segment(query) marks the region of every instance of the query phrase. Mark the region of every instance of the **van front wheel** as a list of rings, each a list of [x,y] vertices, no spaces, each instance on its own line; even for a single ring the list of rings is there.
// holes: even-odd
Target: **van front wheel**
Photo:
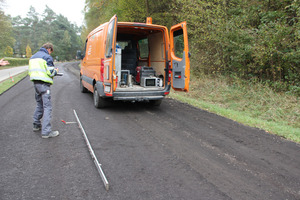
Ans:
[[[83,86],[82,82],[82,78],[80,75],[80,90],[82,93],[86,93],[89,91]]]
[[[94,106],[97,108],[104,108],[106,105],[106,100],[104,98],[100,97],[96,86],[94,88],[93,98],[94,100]]]

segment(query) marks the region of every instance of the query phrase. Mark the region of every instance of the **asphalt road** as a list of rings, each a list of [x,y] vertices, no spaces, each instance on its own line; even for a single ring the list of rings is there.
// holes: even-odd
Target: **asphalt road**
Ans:
[[[0,82],[14,76],[27,70],[28,70],[28,66],[22,66],[18,67],[16,67],[5,69],[1,69],[0,67]]]
[[[32,116],[35,106],[33,85],[28,77],[0,96],[0,200],[41,199],[73,200],[77,199],[142,200],[193,200],[218,199],[253,200],[261,199],[284,200],[300,199],[300,145],[254,128],[247,127],[228,119],[207,112],[169,98],[164,99],[160,107],[152,107],[142,103],[135,104],[118,102],[105,109],[94,109],[92,93],[80,94],[77,63],[57,64],[64,76],[55,78],[55,82],[52,88],[53,116],[52,125],[54,130],[60,130],[60,136],[50,139],[42,139],[39,134],[32,131]],[[76,111],[93,147],[110,185],[110,190],[106,191],[88,150],[80,130],[77,124],[63,124],[61,120],[72,122],[77,121],[72,110]]]

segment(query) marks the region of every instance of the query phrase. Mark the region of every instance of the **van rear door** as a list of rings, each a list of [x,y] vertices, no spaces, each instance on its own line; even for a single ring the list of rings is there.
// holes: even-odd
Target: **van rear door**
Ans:
[[[172,75],[172,88],[175,90],[188,92],[189,88],[190,74],[190,60],[189,56],[188,39],[186,24],[186,21],[171,27],[170,36],[171,59]]]
[[[105,43],[105,50],[104,63],[103,76],[104,92],[106,96],[112,96],[113,91],[114,89],[113,85],[114,81],[113,74],[114,68],[113,70],[115,58],[114,60],[115,54],[116,39],[117,31],[117,15],[114,15],[110,20],[108,24],[107,31],[107,33]]]

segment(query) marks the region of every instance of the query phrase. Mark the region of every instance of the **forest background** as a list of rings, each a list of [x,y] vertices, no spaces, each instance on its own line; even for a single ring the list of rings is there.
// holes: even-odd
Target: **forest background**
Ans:
[[[1,30],[0,37],[0,56],[13,57],[30,58],[32,54],[39,50],[43,44],[49,41],[54,44],[54,51],[52,55],[56,60],[60,60],[62,61],[74,59],[76,55],[76,51],[82,49],[82,42],[80,36],[81,28],[69,22],[68,19],[60,14],[58,15],[50,8],[47,5],[42,14],[38,13],[35,8],[31,6],[25,18],[18,16],[16,17],[6,16],[2,10],[0,12],[0,26]],[[3,8],[2,4],[1,3],[1,8]],[[3,4],[4,0],[1,0]]]

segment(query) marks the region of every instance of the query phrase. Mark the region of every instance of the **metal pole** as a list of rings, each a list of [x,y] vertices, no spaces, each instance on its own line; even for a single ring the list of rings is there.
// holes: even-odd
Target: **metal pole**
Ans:
[[[79,125],[79,129],[80,128],[82,132],[87,145],[91,156],[101,177],[103,182],[106,189],[107,190],[109,190],[109,184],[101,167],[101,165],[98,161],[97,157],[96,157],[91,145],[85,132],[77,115],[76,111],[74,109],[74,114],[76,118]]]

